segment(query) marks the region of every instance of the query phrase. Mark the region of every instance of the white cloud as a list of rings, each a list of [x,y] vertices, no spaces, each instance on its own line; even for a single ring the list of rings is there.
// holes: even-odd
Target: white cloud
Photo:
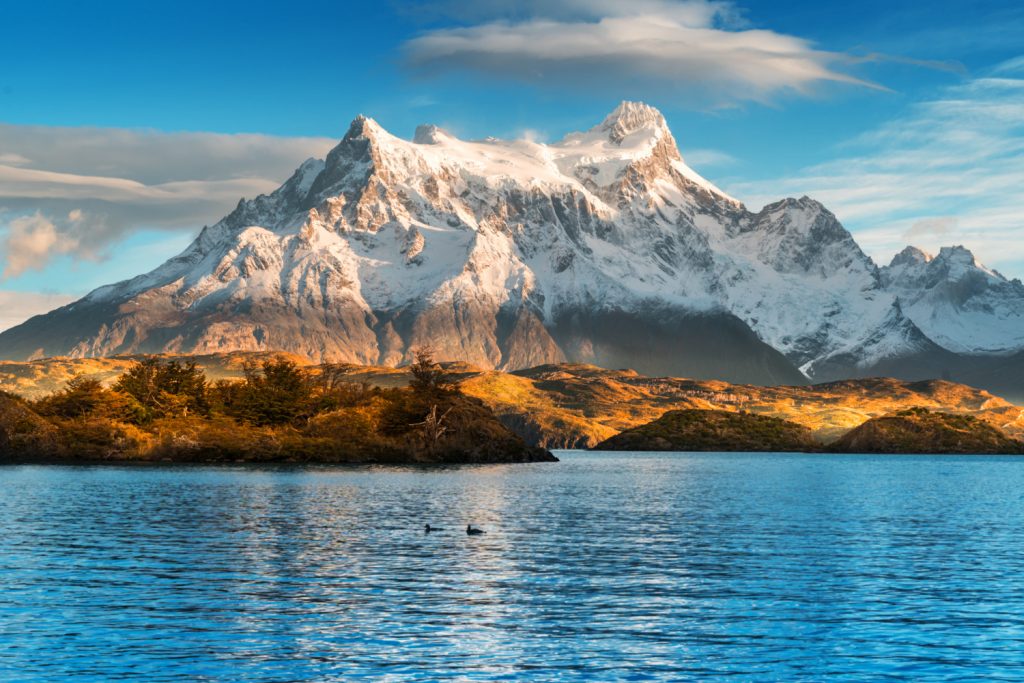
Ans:
[[[548,3],[528,3],[529,16],[510,11],[503,3],[483,3],[492,10],[492,19],[475,25],[429,31],[404,45],[409,64],[423,74],[456,69],[560,88],[612,91],[618,97],[685,95],[688,101],[717,107],[743,101],[767,101],[784,92],[809,93],[824,82],[872,85],[836,67],[854,61],[847,55],[815,49],[808,40],[771,31],[743,28],[731,3],[696,0],[636,0],[629,2],[606,0],[564,0]]]
[[[42,314],[71,302],[75,297],[66,294],[27,292],[0,290],[0,331],[13,327],[33,316]]]
[[[42,267],[53,255],[73,251],[78,245],[77,239],[58,229],[53,222],[38,214],[16,218],[9,222],[3,242],[3,246],[6,257],[6,263],[2,273],[3,278],[16,276],[29,269]]]
[[[107,247],[138,229],[194,230],[215,221],[231,210],[241,197],[250,197],[276,189],[305,158],[324,155],[337,141],[326,138],[290,138],[248,134],[179,133],[97,128],[70,128],[0,124],[0,207],[0,242],[5,246],[7,262],[2,269],[6,277],[45,266],[51,256],[66,252],[82,258],[101,257]]]
[[[786,179],[733,183],[727,189],[736,196],[746,198],[755,207],[785,195],[811,195],[833,210],[868,252],[884,263],[911,240],[930,251],[955,242],[971,248],[981,260],[1010,274],[1024,275],[1024,110],[1024,79],[1011,76],[1015,67],[1019,71],[1021,60],[1005,64],[988,75],[945,89],[938,98],[916,105],[904,116],[841,146],[841,157],[806,169]]]

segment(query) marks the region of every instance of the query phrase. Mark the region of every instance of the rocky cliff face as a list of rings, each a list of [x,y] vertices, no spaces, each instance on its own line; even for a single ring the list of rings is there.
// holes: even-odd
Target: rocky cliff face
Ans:
[[[0,357],[18,359],[48,355],[92,356],[137,352],[196,352],[280,349],[323,360],[394,365],[407,361],[413,347],[432,346],[439,357],[505,370],[567,360],[667,374],[771,384],[841,377],[944,352],[907,314],[875,266],[830,212],[810,198],[782,200],[754,214],[687,167],[660,112],[643,104],[623,103],[598,126],[548,146],[528,141],[461,141],[433,125],[420,127],[412,141],[395,138],[370,119],[360,116],[324,161],[308,160],[277,192],[241,202],[231,214],[203,231],[187,250],[151,273],[94,291],[80,301],[0,334]]]

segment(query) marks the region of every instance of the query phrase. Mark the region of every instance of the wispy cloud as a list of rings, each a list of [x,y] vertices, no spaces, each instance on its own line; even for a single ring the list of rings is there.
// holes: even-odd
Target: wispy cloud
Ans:
[[[558,0],[547,3],[529,3],[515,11],[504,2],[482,2],[491,15],[472,25],[432,30],[405,44],[407,63],[422,75],[457,70],[555,87],[596,90],[621,96],[676,95],[706,106],[723,106],[745,101],[767,101],[785,92],[808,94],[823,83],[834,82],[878,87],[850,73],[849,66],[864,59],[817,49],[803,38],[745,26],[733,4],[703,0],[635,0],[627,3],[609,0]]]
[[[909,241],[933,250],[944,244],[961,243],[973,249],[981,259],[1018,275],[1024,274],[1024,114],[1024,59],[1005,63],[986,75],[946,89],[936,98],[916,105],[904,116],[843,145],[838,158],[784,179],[729,184],[729,191],[757,206],[783,195],[810,195],[828,205],[857,237],[865,249],[884,262]]]
[[[736,163],[737,159],[733,156],[721,150],[709,149],[683,149],[683,155],[685,160],[690,166],[703,168],[727,166]]]
[[[195,230],[202,225],[216,221],[242,198],[274,190],[306,157],[324,155],[336,141],[325,138],[290,138],[244,134],[182,133],[94,128],[67,128],[0,124],[0,241],[4,259],[2,277],[12,277],[31,269],[43,268],[53,256],[69,253],[78,258],[98,258],[113,244],[139,229]]]
[[[17,166],[30,163],[30,160],[16,153],[0,153],[0,164],[15,166]]]

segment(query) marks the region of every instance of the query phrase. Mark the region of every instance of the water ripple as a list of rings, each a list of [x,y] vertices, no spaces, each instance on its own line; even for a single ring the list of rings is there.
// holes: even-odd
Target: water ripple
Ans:
[[[904,457],[702,454],[565,454],[561,464],[424,470],[402,469],[98,468],[0,467],[0,680],[294,681],[299,680],[676,680],[728,675],[741,680],[909,680],[1024,680],[1024,460],[992,457]],[[482,537],[465,536],[467,521],[489,531]],[[446,530],[425,536],[424,521]]]

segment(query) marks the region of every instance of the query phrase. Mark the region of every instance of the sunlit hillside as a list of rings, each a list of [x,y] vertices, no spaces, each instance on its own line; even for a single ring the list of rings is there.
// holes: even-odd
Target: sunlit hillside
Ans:
[[[626,429],[654,420],[668,410],[691,408],[749,412],[785,419],[810,428],[817,440],[827,443],[870,419],[915,406],[976,417],[1017,438],[1024,437],[1024,409],[990,393],[963,385],[939,380],[911,382],[882,378],[843,381],[804,387],[766,387],[684,379],[646,377],[629,370],[609,370],[581,364],[545,365],[513,373],[484,370],[465,364],[445,364],[446,370],[467,395],[482,399],[504,423],[530,442],[552,448],[578,448],[592,446]],[[37,399],[58,389],[76,375],[91,377],[110,384],[138,358],[119,357],[99,359],[48,359],[29,362],[0,362],[0,389]],[[211,380],[240,378],[245,362],[262,360],[274,354],[238,352],[193,357]],[[410,380],[407,370],[370,366],[345,365],[339,369],[346,381],[384,387],[403,386]],[[299,356],[288,358],[317,372],[318,368]]]

